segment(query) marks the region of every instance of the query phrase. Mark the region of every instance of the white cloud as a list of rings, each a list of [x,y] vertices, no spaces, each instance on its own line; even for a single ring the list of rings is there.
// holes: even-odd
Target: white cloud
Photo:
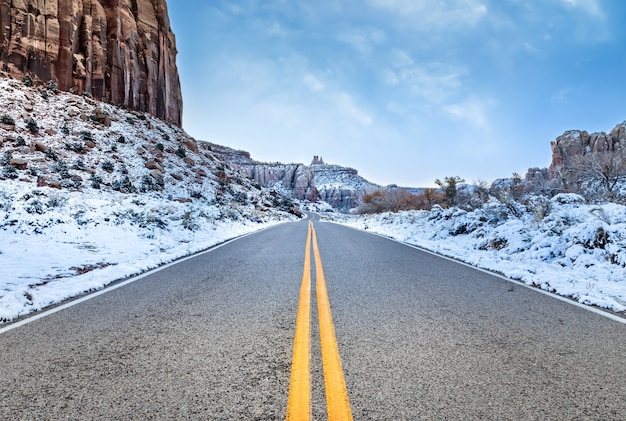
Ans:
[[[352,96],[344,92],[340,92],[335,94],[333,98],[337,109],[342,115],[349,117],[354,120],[363,125],[368,126],[372,124],[373,120],[371,116],[368,113],[357,106]]]
[[[490,127],[488,115],[488,109],[492,107],[494,103],[494,101],[490,99],[480,100],[475,98],[471,98],[462,102],[442,107],[444,111],[455,118],[461,120],[468,122],[474,126],[483,129],[489,129]]]
[[[383,82],[390,86],[400,86],[404,85],[412,94],[418,95],[432,103],[441,103],[446,99],[456,94],[463,85],[461,78],[466,72],[462,69],[453,66],[435,62],[423,64],[417,64],[409,54],[404,51],[395,50],[391,62],[391,68],[386,69],[382,74]]]
[[[474,26],[484,18],[488,12],[487,6],[481,0],[451,0],[444,2],[436,0],[366,0],[372,7],[389,11],[412,21],[415,28],[429,30],[436,28],[441,28],[448,29],[452,26],[457,27]]]
[[[316,92],[320,92],[324,90],[325,86],[318,78],[311,74],[308,74],[304,76],[303,81],[304,83],[311,91]]]
[[[522,46],[525,51],[531,54],[537,54],[541,52],[541,50],[528,42],[524,42]]]
[[[582,11],[586,14],[592,17],[601,19],[605,19],[605,14],[600,4],[600,0],[559,0],[566,6],[574,9],[578,9]]]
[[[413,65],[414,61],[410,54],[402,50],[396,49],[393,52],[392,61],[392,65],[397,68],[402,68]]]
[[[376,29],[353,29],[351,30],[341,32],[338,37],[340,41],[348,44],[361,54],[369,54],[375,46],[383,44],[386,40],[386,36],[384,32]]]

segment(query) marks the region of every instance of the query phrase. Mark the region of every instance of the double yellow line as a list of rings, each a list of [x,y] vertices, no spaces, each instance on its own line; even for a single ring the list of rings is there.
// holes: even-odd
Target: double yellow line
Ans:
[[[342,368],[333,324],[325,278],[318,246],[316,233],[313,223],[309,221],[305,253],[304,270],[301,285],[296,325],[287,413],[287,421],[308,421],[311,417],[310,368],[310,312],[311,290],[311,243],[313,248],[316,272],[316,290],[322,359],[328,417],[328,421],[353,420],[345,381]]]

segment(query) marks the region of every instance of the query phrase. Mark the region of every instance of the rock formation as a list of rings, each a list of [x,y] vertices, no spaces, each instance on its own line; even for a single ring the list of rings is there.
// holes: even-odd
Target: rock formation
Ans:
[[[552,153],[552,161],[549,168],[550,178],[557,178],[563,167],[567,168],[573,166],[580,157],[589,154],[612,152],[617,150],[626,148],[626,121],[616,126],[609,134],[602,132],[598,132],[589,134],[587,131],[571,130],[566,132],[551,143]]]
[[[44,83],[54,79],[61,90],[88,94],[97,99],[149,113],[164,120],[180,126],[182,117],[182,98],[176,62],[177,51],[174,34],[171,29],[165,0],[0,0],[0,62],[2,70],[20,79],[25,73]]]
[[[310,166],[299,164],[261,163],[253,160],[248,152],[235,150],[227,147],[211,144],[212,150],[223,160],[245,177],[253,180],[262,187],[275,187],[282,193],[299,200],[320,201],[326,202],[335,208],[344,211],[352,209],[362,204],[362,199],[365,194],[381,189],[382,187],[369,182],[359,175],[355,169],[334,165],[325,164],[321,157],[315,156]]]
[[[310,167],[314,174],[314,181],[320,200],[325,201],[335,208],[342,210],[347,210],[355,208],[363,204],[363,197],[367,194],[383,188],[381,186],[371,183],[359,175],[356,169],[335,165],[324,164],[322,160],[322,163],[315,164]]]

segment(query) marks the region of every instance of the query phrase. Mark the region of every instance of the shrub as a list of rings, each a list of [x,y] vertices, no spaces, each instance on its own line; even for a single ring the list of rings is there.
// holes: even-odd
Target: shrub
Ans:
[[[15,122],[13,118],[7,114],[3,114],[0,118],[0,123],[2,124],[11,125],[15,125]]]
[[[443,192],[444,196],[444,200],[447,206],[450,207],[454,206],[457,202],[458,188],[460,184],[465,182],[465,180],[457,176],[452,177],[445,177],[443,181],[439,179],[435,180],[435,184],[439,186]]]
[[[58,157],[57,153],[52,149],[48,147],[44,151],[44,153],[46,157],[51,159],[54,161],[58,161],[59,158]]]
[[[595,234],[594,239],[593,246],[594,248],[605,249],[607,245],[608,245],[610,241],[610,237],[608,232],[603,229],[605,228],[599,227],[598,227]]]
[[[82,183],[78,177],[69,175],[70,176],[61,180],[61,183],[62,187],[67,188],[74,188],[79,189],[82,185]]]
[[[187,229],[191,231],[194,231],[199,228],[199,226],[195,221],[195,219],[191,211],[188,211],[183,214],[181,225],[182,224],[183,228]]]
[[[32,87],[34,83],[32,78],[29,74],[25,74],[23,78],[23,84],[28,87]]]
[[[123,178],[116,180],[111,184],[111,188],[114,190],[124,193],[131,193],[136,191],[136,190],[128,176],[123,177]]]
[[[70,133],[70,129],[66,120],[61,127],[60,130],[64,135],[68,136]]]
[[[103,162],[102,161],[101,168],[104,170],[108,172],[113,172],[114,170],[114,165],[112,161],[107,160]]]
[[[84,160],[83,162],[81,159],[77,159],[72,165],[72,168],[76,170],[84,170],[85,168]]]
[[[248,204],[248,197],[246,193],[244,192],[237,192],[233,195],[233,199],[237,202],[241,204],[246,205]],[[286,202],[285,206],[290,207],[292,207],[288,205],[293,203],[291,203],[287,204]],[[284,201],[287,202],[287,200]]]
[[[46,209],[46,205],[43,203],[38,199],[35,198],[30,200],[25,204],[24,209],[27,213],[32,214],[38,214],[40,215],[45,213]]]
[[[66,143],[65,145],[65,149],[76,152],[77,153],[84,153],[86,149],[86,145],[84,143],[80,142],[74,142],[72,143]]]
[[[90,179],[91,184],[90,184],[92,188],[97,189],[99,189],[101,184],[103,181],[101,177],[95,174],[91,174]]]
[[[50,80],[48,83],[48,89],[51,93],[56,94],[57,94],[59,90],[58,83],[54,80]]]
[[[407,210],[418,209],[420,202],[420,197],[409,192],[403,189],[391,189],[389,190],[379,190],[369,194],[366,194],[363,198],[363,206],[358,210],[362,213],[370,213],[397,212],[403,210]]]
[[[8,151],[5,151],[2,157],[1,159],[0,157],[0,165],[6,166],[9,165],[12,158],[12,152]]]
[[[82,140],[85,141],[92,141],[94,140],[93,135],[90,131],[86,130],[82,130],[79,135]]]
[[[69,173],[69,169],[67,165],[63,160],[59,160],[52,166],[52,170],[58,173],[62,179],[67,179],[71,178],[71,174]]]
[[[62,206],[66,201],[67,199],[61,197],[56,195],[48,197],[48,201],[47,204],[48,208],[54,208]]]
[[[14,167],[10,165],[7,165],[3,167],[2,173],[3,177],[10,179],[15,179],[19,177],[19,175],[17,171]]]
[[[39,132],[39,128],[37,122],[31,117],[30,117],[25,120],[25,121],[27,129],[32,133],[35,134]]]
[[[26,142],[24,138],[21,136],[17,136],[16,140],[16,144],[18,147],[25,146],[26,146]]]
[[[611,218],[604,208],[599,207],[590,210],[590,213],[600,220],[608,225],[611,225]]]
[[[179,146],[176,151],[175,154],[181,158],[185,158],[186,157],[186,153],[182,146]]]

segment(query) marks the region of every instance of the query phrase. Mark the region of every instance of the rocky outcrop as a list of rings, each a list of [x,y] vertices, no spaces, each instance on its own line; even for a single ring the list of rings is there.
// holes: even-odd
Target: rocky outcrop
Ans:
[[[97,99],[149,113],[164,120],[180,126],[182,117],[182,98],[176,62],[177,51],[174,34],[171,29],[165,0],[0,0],[0,61],[3,71],[20,78],[26,74],[41,82],[56,81],[60,90],[89,94]]]
[[[356,169],[334,165],[321,163],[314,163],[310,166],[314,174],[314,179],[320,200],[325,201],[335,208],[343,210],[347,210],[355,208],[363,204],[363,197],[367,194],[371,193],[382,188],[381,186],[371,183],[359,175]]]
[[[337,209],[346,211],[360,206],[364,195],[380,189],[381,187],[366,180],[358,174],[357,170],[337,165],[326,165],[321,157],[315,156],[310,166],[299,164],[261,163],[253,160],[248,152],[235,150],[227,147],[211,144],[212,151],[243,176],[253,180],[262,187],[272,187],[295,199],[326,202]]]
[[[234,165],[235,169],[241,174],[247,178],[251,179],[262,187],[272,187],[276,188],[282,193],[295,199],[317,201],[317,193],[313,181],[313,173],[311,169],[301,164],[253,164],[251,165]]]
[[[567,131],[551,143],[552,153],[552,160],[549,169],[550,178],[558,178],[562,168],[566,168],[574,166],[577,160],[584,155],[611,152],[621,149],[626,148],[626,121],[614,127],[610,133],[598,132],[589,134],[587,131],[581,131],[577,130]]]

